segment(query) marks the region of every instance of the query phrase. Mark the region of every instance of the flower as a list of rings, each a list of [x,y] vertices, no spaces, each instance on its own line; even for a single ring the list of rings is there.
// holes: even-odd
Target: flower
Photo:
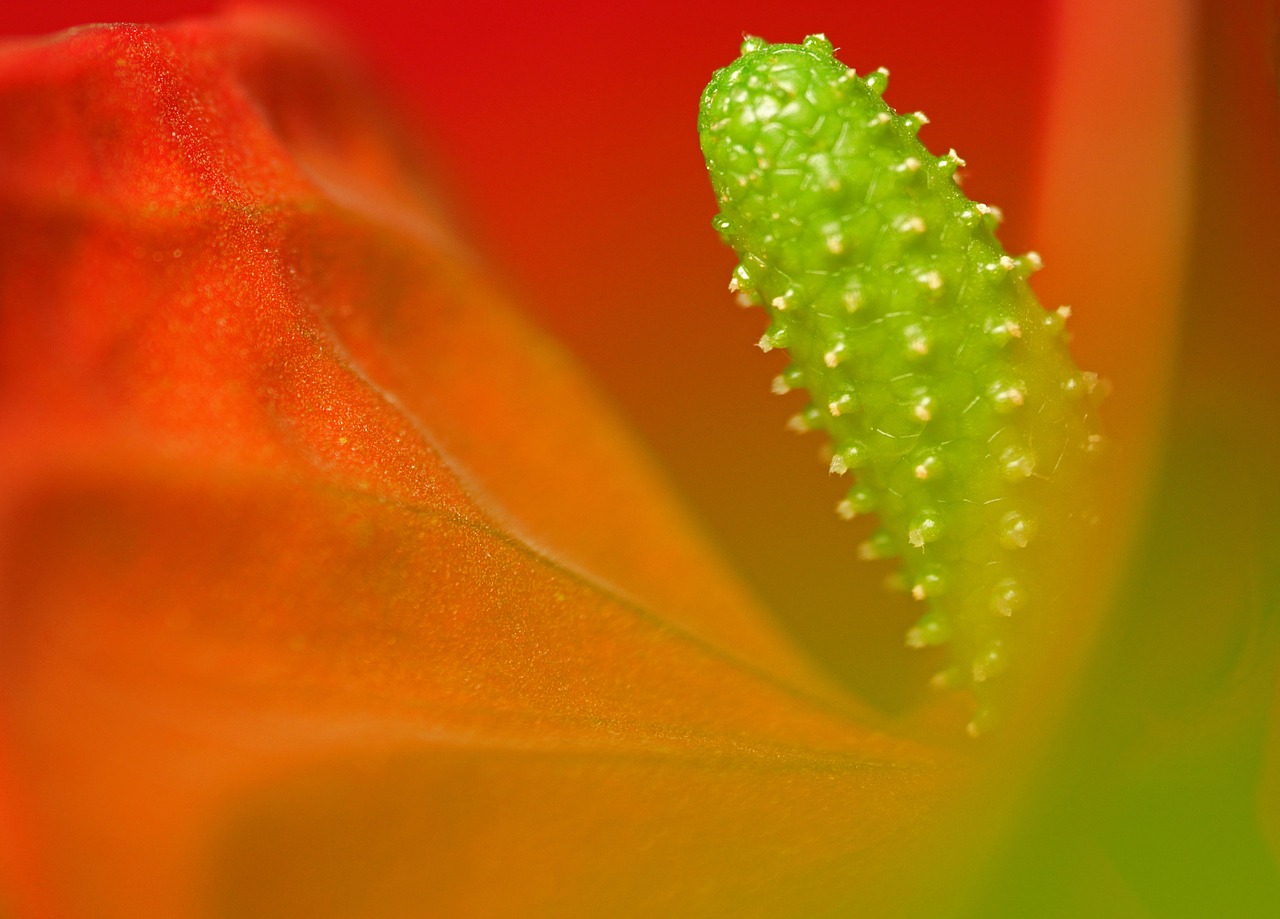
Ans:
[[[0,70],[0,339],[3,356],[3,738],[0,761],[0,894],[16,915],[812,915],[856,905],[878,916],[960,913],[971,889],[1018,914],[1018,877],[1046,877],[1016,860],[988,878],[981,865],[1033,800],[1020,832],[1035,855],[1068,853],[1060,889],[1164,905],[1150,866],[1131,857],[1151,836],[1131,814],[1143,756],[1193,788],[1189,806],[1219,801],[1219,771],[1175,768],[1190,747],[1161,726],[1196,724],[1229,775],[1257,766],[1231,744],[1258,747],[1266,713],[1251,682],[1240,718],[1222,721],[1221,678],[1174,697],[1164,675],[1124,680],[1100,664],[1081,692],[1085,701],[1120,686],[1116,720],[1069,716],[1088,641],[1046,665],[1039,727],[978,747],[958,737],[955,705],[919,703],[902,676],[875,676],[866,650],[850,658],[880,710],[830,686],[769,622],[667,490],[635,442],[559,349],[521,318],[449,227],[414,142],[327,40],[274,16],[247,14],[161,29],[106,28],[9,48]],[[1114,128],[1142,168],[1079,177],[1049,155],[1043,199],[1043,233],[1054,286],[1102,306],[1110,326],[1099,330],[1078,298],[1082,345],[1114,379],[1122,448],[1118,521],[1137,515],[1159,414],[1186,201],[1185,97],[1161,89],[1186,52],[1187,21],[1150,30],[1144,68],[1095,51],[1084,58],[1115,95],[1059,77],[1050,149],[1079,164],[1127,96],[1155,99],[1149,122]],[[603,299],[622,286],[653,315],[632,344],[705,358],[683,386],[673,365],[646,372],[642,423],[691,424],[672,404],[703,375],[734,374],[693,303],[720,298],[683,250],[706,223],[686,229],[581,151],[525,143],[526,170],[489,191],[536,242],[516,249],[518,271],[551,301],[552,324],[607,338],[615,318]],[[1249,331],[1188,345],[1198,387],[1232,403],[1179,407],[1170,444],[1206,469],[1223,520],[1259,528],[1276,495],[1246,462],[1212,481],[1222,459],[1274,457],[1274,435],[1256,422],[1276,379],[1264,360],[1211,362],[1275,339],[1257,309],[1266,283],[1223,249],[1227,231],[1269,234],[1263,182],[1252,197],[1258,216],[1199,240],[1204,291],[1235,285],[1221,312]],[[475,144],[520,142],[507,109],[577,79],[580,124],[635,125],[633,157],[611,167],[662,184],[639,96],[679,89],[672,55],[654,47],[642,86],[630,74],[589,84],[579,68],[617,63],[599,42],[577,41],[534,82],[503,72],[511,100],[456,101]],[[1164,487],[1109,646],[1140,658],[1171,609],[1207,623],[1175,593],[1153,605],[1146,593],[1189,570],[1180,508],[1197,481]],[[733,486],[737,456],[772,476],[735,494],[759,519],[785,465],[699,411],[714,470]],[[1241,580],[1264,571],[1258,534],[1208,546]],[[1069,74],[1100,31],[1071,18],[1062,40]],[[1198,639],[1157,645],[1154,671],[1224,644]],[[585,230],[545,215],[577,206],[614,214]],[[1243,670],[1230,659],[1220,669],[1264,683],[1274,660],[1261,653]],[[1242,860],[1225,858],[1256,900],[1269,892]],[[797,566],[796,594],[839,606]],[[1114,733],[1156,709],[1168,718],[1118,742]],[[1098,555],[1100,593],[1128,535]],[[626,406],[640,400],[621,372],[608,379]],[[1095,789],[1120,805],[1071,811]],[[1226,448],[1196,449],[1206,421]],[[1100,231],[1096,211],[1128,201]],[[752,540],[776,523],[740,523]],[[625,259],[600,260],[596,236]],[[863,582],[857,605],[883,604]],[[1044,751],[1071,753],[1054,773]],[[768,553],[783,568],[803,551]],[[669,250],[639,244],[670,232]]]

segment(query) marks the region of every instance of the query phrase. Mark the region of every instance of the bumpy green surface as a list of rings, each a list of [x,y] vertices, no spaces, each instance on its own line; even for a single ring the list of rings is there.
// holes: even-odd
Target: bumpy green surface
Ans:
[[[955,665],[938,680],[950,685],[987,681],[1007,666],[1014,622],[1037,607],[1042,570],[1052,565],[1052,545],[1084,516],[1071,497],[1101,439],[1093,415],[1095,376],[1077,371],[1064,344],[1065,309],[1046,313],[1026,284],[1039,256],[1008,257],[993,234],[999,212],[968,200],[953,180],[961,159],[931,154],[916,138],[923,114],[897,115],[882,99],[887,71],[860,76],[835,59],[827,39],[817,34],[794,46],[747,38],[737,61],[716,73],[702,98],[698,129],[720,210],[713,225],[741,257],[729,286],[744,302],[764,305],[773,320],[760,347],[788,349],[793,363],[773,384],[779,393],[803,386],[813,399],[795,425],[830,433],[833,474],[855,473],[856,483],[836,510],[845,518],[874,511],[883,526],[860,550],[867,559],[901,555],[905,585],[930,607],[906,638],[913,647],[953,642]]]

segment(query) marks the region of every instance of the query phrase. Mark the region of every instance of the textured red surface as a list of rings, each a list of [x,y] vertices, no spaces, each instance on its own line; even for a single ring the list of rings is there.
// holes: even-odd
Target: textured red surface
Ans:
[[[675,903],[684,914],[803,914],[853,897],[891,898],[884,881],[930,845],[924,819],[965,774],[949,754],[882,734],[872,713],[833,693],[794,655],[705,548],[629,439],[555,347],[511,311],[443,225],[405,142],[349,69],[292,23],[251,17],[167,28],[101,28],[10,49],[0,69],[0,200],[6,216],[0,275],[3,388],[3,722],[6,884],[21,915],[450,915],[649,915]]]

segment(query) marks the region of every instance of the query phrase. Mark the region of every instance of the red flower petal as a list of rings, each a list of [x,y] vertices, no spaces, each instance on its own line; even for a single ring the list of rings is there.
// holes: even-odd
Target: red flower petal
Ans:
[[[443,226],[407,143],[354,75],[315,40],[268,18],[167,28],[103,27],[9,49],[0,66],[0,368],[0,418],[7,450],[0,471],[3,739],[0,874],[15,909],[30,915],[654,915],[804,915],[855,899],[881,916],[947,889],[908,884],[937,833],[943,795],[967,774],[947,755],[877,733],[870,714],[832,695],[791,654],[709,554],[617,424],[555,350],[513,315]],[[939,878],[963,865],[937,857]]]

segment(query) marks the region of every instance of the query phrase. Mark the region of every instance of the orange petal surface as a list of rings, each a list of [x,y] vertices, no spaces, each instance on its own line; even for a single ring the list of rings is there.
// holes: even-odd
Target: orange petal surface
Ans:
[[[6,48],[0,64],[0,423],[6,447],[0,467],[0,876],[8,909],[22,916],[811,915],[855,901],[890,916],[944,890],[907,883],[937,842],[948,795],[967,773],[956,754],[890,737],[871,714],[815,678],[714,559],[621,427],[558,351],[512,312],[445,225],[408,140],[340,54],[292,23],[251,16],[168,28],[100,27]]]

